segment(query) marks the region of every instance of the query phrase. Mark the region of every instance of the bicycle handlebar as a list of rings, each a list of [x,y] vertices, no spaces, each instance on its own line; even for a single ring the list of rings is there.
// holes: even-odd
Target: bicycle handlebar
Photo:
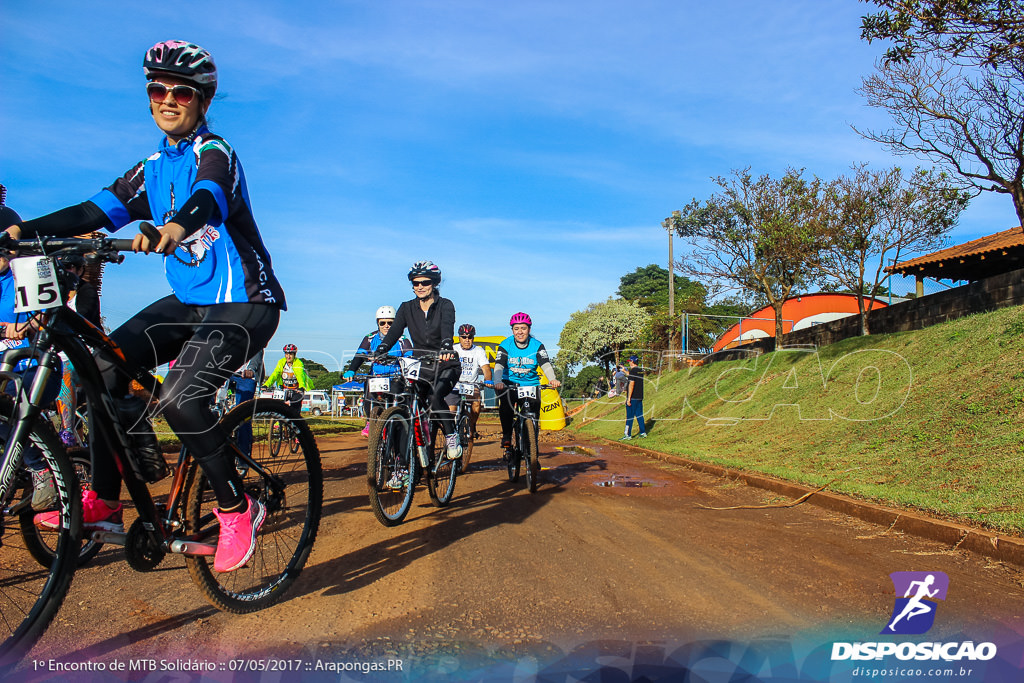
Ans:
[[[47,237],[17,240],[2,237],[7,233],[0,233],[0,252],[5,252],[9,258],[32,256],[65,256],[75,254],[82,255],[87,263],[108,262],[118,264],[124,261],[123,252],[134,251],[132,239],[117,239],[108,237],[88,238],[65,238]],[[151,223],[142,222],[139,227],[140,232],[154,244],[160,240],[161,234]]]

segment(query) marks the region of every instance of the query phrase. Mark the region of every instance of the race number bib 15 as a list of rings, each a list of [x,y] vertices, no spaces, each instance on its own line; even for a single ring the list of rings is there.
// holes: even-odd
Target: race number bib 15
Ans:
[[[528,386],[518,385],[518,398],[528,398],[532,399],[536,398],[537,392],[537,386]]]
[[[15,312],[37,311],[57,307],[62,305],[55,264],[52,258],[43,256],[12,259],[11,264],[12,273],[15,281]]]

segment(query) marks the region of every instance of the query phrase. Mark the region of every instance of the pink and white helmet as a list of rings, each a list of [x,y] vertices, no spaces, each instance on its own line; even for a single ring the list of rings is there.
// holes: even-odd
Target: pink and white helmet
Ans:
[[[217,87],[217,70],[211,54],[203,48],[195,44],[177,40],[171,40],[158,43],[147,50],[144,59],[144,74],[149,81],[161,74],[172,75],[198,85],[208,100],[215,94]]]

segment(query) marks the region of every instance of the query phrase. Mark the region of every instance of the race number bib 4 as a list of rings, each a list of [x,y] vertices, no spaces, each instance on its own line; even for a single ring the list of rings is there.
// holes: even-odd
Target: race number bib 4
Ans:
[[[42,256],[13,259],[10,263],[15,283],[15,312],[37,311],[61,306],[62,302],[57,279],[57,271],[52,258]]]
[[[403,375],[409,380],[418,380],[420,375],[421,367],[420,361],[415,359],[402,357],[399,360],[401,364]]]
[[[390,380],[385,377],[372,377],[368,379],[368,388],[370,392],[388,392],[390,388]]]
[[[526,386],[518,385],[518,398],[526,398],[535,399],[537,395],[537,386]]]

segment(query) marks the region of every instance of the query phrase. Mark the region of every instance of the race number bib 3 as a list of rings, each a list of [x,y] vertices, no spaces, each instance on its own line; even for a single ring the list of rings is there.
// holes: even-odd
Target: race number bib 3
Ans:
[[[12,259],[11,264],[12,273],[15,281],[15,312],[37,311],[61,306],[62,302],[57,279],[57,272],[53,259],[45,256]]]
[[[372,377],[368,379],[368,388],[370,392],[388,392],[390,388],[390,380],[385,377]]]
[[[526,386],[518,385],[518,398],[526,398],[535,399],[537,395],[537,386]]]

